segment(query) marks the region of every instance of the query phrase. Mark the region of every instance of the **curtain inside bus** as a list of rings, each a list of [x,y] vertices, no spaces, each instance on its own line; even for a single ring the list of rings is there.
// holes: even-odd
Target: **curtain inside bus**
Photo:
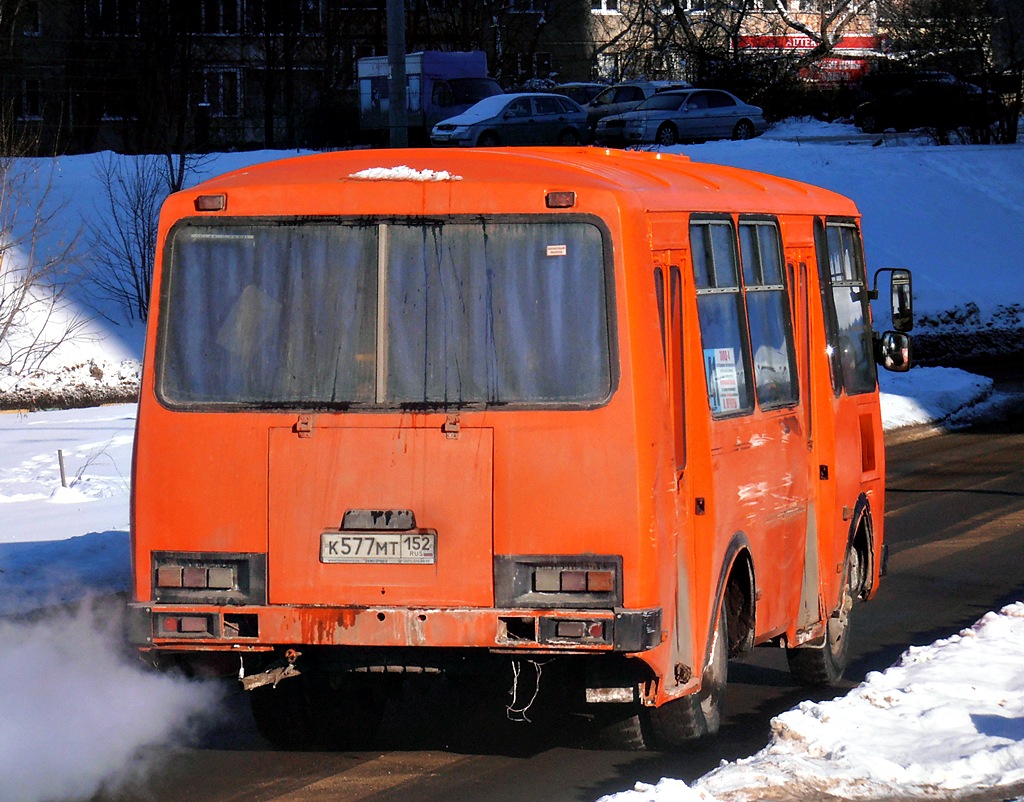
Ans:
[[[597,226],[579,222],[441,222],[356,225],[342,222],[246,222],[181,226],[173,232],[165,275],[157,370],[159,394],[170,404],[263,406],[533,404],[593,405],[607,399],[613,386],[604,240]]]

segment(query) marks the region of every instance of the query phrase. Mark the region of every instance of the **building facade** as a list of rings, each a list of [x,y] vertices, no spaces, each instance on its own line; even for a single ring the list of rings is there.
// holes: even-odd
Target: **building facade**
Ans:
[[[0,0],[0,29],[8,43],[0,58],[3,123],[13,130],[30,131],[43,151],[78,152],[111,149],[127,152],[177,151],[182,149],[340,146],[360,141],[356,95],[356,62],[360,57],[387,53],[386,0]],[[407,50],[484,50],[492,74],[508,90],[535,78],[589,78],[593,49],[589,41],[591,10],[585,0],[494,0],[455,2],[406,0]]]

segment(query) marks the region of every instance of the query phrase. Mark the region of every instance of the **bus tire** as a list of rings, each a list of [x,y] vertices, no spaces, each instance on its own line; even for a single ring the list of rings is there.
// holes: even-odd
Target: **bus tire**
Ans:
[[[728,635],[725,610],[721,609],[711,648],[711,654],[703,673],[701,690],[696,693],[668,702],[660,707],[647,709],[647,714],[652,738],[656,744],[664,748],[684,747],[688,742],[717,733],[721,724],[722,710],[727,682],[728,660]]]
[[[307,748],[311,745],[309,716],[301,677],[280,682],[277,686],[271,685],[260,687],[248,692],[251,710],[256,727],[260,735],[277,749],[293,751]]]
[[[635,705],[619,709],[620,705],[608,705],[606,710],[602,710],[594,717],[597,726],[596,747],[604,749],[630,751],[643,751],[648,745],[649,738],[644,727],[643,718]]]
[[[824,687],[836,684],[841,678],[847,666],[849,655],[850,612],[852,608],[860,575],[860,557],[858,551],[850,547],[845,563],[844,578],[839,605],[828,621],[823,643],[786,649],[790,673],[801,684],[814,687]]]
[[[281,682],[276,686],[264,686],[250,692],[250,704],[257,729],[261,736],[277,748],[291,751],[311,749],[343,750],[365,747],[380,727],[384,704],[373,689],[354,682],[344,682],[340,688],[334,688],[323,676],[312,682],[307,675]]]

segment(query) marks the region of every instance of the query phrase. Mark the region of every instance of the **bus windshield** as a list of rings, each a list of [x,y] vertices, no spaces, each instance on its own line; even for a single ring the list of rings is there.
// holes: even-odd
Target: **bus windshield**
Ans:
[[[606,252],[602,230],[592,223],[576,221],[428,221],[364,222],[308,220],[187,221],[173,230],[167,253],[158,342],[157,386],[162,399],[170,406],[305,407],[458,407],[464,405],[544,405],[595,406],[611,396],[613,374]]]

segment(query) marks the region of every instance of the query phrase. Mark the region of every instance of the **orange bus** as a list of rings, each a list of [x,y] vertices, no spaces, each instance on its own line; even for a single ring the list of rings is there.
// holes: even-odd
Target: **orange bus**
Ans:
[[[873,596],[883,570],[884,452],[875,364],[905,371],[910,360],[910,275],[891,270],[892,330],[874,334],[857,207],[838,194],[769,175],[693,162],[685,156],[604,150],[526,148],[513,150],[340,152],[287,159],[233,172],[171,196],[162,210],[133,466],[131,634],[152,661],[242,676],[260,731],[275,744],[355,743],[373,729],[402,676],[460,671],[515,678],[509,713],[521,715],[547,682],[602,725],[669,747],[718,729],[729,658],[760,644],[786,648],[795,680],[815,685],[835,682],[845,668],[851,603]]]

